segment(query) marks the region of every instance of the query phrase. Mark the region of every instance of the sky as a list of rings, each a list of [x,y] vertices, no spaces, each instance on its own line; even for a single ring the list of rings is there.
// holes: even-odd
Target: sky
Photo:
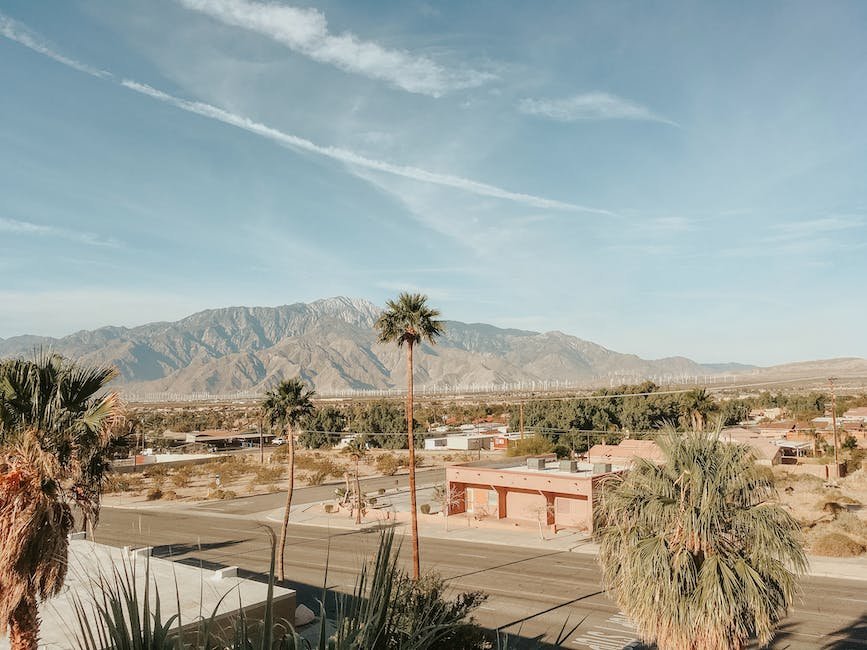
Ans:
[[[235,305],[279,305],[344,294],[382,304],[402,290],[423,291],[446,318],[542,331],[557,330],[647,358],[682,355],[704,362],[774,363],[867,354],[867,118],[867,2],[490,2],[323,2],[231,0],[73,1],[0,0],[0,337],[29,334],[60,336],[85,328],[177,319],[202,309]]]

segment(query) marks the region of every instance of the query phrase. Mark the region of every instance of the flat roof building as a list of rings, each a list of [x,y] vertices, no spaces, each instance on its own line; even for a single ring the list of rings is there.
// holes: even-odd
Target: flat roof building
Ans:
[[[480,520],[485,519],[511,522],[517,524],[546,526],[555,531],[566,528],[591,531],[593,519],[593,497],[603,478],[626,468],[610,464],[595,465],[571,460],[558,461],[554,454],[539,456],[519,457],[501,461],[476,462],[448,466],[445,471],[449,497],[447,515],[466,514]]]

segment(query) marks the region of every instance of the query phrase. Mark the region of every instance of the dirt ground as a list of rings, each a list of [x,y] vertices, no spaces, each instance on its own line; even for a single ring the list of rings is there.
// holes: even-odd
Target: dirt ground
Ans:
[[[814,476],[792,474],[776,467],[774,471],[780,502],[790,512],[801,525],[808,553],[838,557],[848,557],[861,555],[867,547],[867,510],[864,506],[867,502],[867,473],[862,469],[840,479],[829,482]]]
[[[135,473],[111,475],[103,500],[107,504],[129,504],[159,501],[180,501],[184,502],[225,499],[275,492],[286,486],[288,475],[286,447],[267,449],[263,464],[257,449],[247,454],[233,454],[205,464],[168,467],[157,464]],[[345,472],[354,478],[355,462],[351,454],[338,450],[297,450],[296,455],[295,486],[301,487],[343,480]],[[408,450],[367,450],[358,463],[359,477],[400,475],[408,472]],[[416,455],[416,468],[430,468],[477,459],[477,454],[462,452],[418,451]],[[486,452],[485,458],[491,457],[490,452]]]

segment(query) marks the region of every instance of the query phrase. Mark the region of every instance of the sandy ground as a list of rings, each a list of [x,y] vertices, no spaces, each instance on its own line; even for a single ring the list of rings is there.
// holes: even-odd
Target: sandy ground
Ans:
[[[816,554],[850,556],[858,550],[853,546],[849,552],[833,551],[839,544],[832,544],[829,554],[820,541],[830,534],[843,535],[861,547],[861,553],[867,546],[867,510],[862,504],[867,503],[867,473],[862,469],[844,478],[829,482],[816,477],[790,474],[779,468],[775,468],[774,473],[781,503],[801,525],[808,551]]]
[[[268,449],[262,464],[258,450],[245,454],[237,454],[205,464],[170,468],[153,465],[140,472],[113,475],[102,501],[108,505],[130,505],[152,501],[195,501],[228,499],[244,496],[269,493],[284,489],[288,480],[288,470],[284,448]],[[337,450],[298,450],[296,455],[295,486],[301,487],[343,480],[347,474],[354,479],[356,463],[348,453]],[[377,450],[368,450],[358,463],[358,477],[407,474],[408,452],[404,450]],[[477,460],[477,452],[470,455],[465,452],[420,451],[416,453],[416,465],[420,468],[440,467],[451,463]],[[485,458],[493,458],[492,452],[485,452]]]

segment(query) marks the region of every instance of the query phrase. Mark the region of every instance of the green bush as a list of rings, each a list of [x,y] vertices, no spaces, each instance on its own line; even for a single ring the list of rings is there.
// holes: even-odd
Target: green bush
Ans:
[[[388,453],[377,456],[376,461],[376,470],[385,476],[393,476],[398,470],[401,464],[398,458],[392,453]]]
[[[163,491],[159,488],[152,488],[147,492],[146,497],[147,501],[152,501],[159,500],[163,498]]]
[[[531,437],[524,438],[523,440],[515,440],[513,445],[507,450],[507,455],[513,457],[518,456],[539,455],[553,452],[553,445],[546,437],[536,434]]]
[[[424,515],[430,514],[431,509],[431,505],[429,503],[425,503],[420,505],[420,510]]]

